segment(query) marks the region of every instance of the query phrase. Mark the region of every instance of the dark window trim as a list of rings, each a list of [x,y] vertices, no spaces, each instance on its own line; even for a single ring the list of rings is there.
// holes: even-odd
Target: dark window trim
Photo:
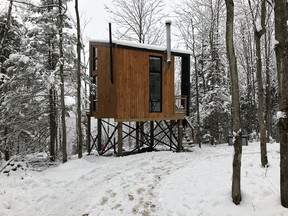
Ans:
[[[149,58],[149,112],[152,113],[161,113],[162,111],[163,100],[162,89],[162,81],[163,83],[162,77],[163,79],[162,75],[163,71],[162,64],[162,56],[150,55]],[[150,75],[152,74],[160,74],[160,102],[159,100],[160,104],[160,109],[159,111],[155,111],[151,110],[151,106],[150,89]],[[152,58],[156,58],[160,59],[160,71],[150,71],[150,59]]]
[[[97,70],[98,64],[98,48],[96,47],[92,47],[92,71]]]
[[[98,76],[96,75],[97,76],[93,76],[93,84],[95,84],[95,90],[93,95],[92,96],[92,104],[93,102],[92,110],[94,111],[98,111],[99,109],[99,102],[98,104],[99,98],[98,99],[99,95],[98,90],[99,92],[98,83]]]

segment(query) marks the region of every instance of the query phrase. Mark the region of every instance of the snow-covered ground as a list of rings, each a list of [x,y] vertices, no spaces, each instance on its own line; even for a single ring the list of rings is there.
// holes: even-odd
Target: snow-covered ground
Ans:
[[[288,215],[288,210],[280,206],[279,189],[279,144],[268,144],[270,167],[266,169],[260,167],[259,143],[249,143],[249,146],[243,146],[242,173],[242,196],[243,200],[239,206],[235,206],[231,200],[231,182],[233,147],[225,145],[211,146],[205,146],[201,149],[195,147],[193,152],[187,153],[159,152],[145,153],[123,157],[112,157],[86,156],[82,159],[72,157],[67,163],[39,172],[29,170],[11,171],[9,176],[0,173],[0,215],[6,216],[79,216],[83,215],[96,216],[140,215],[147,216],[151,215],[158,216],[196,216],[200,215],[207,216],[211,215],[271,216],[283,216]]]

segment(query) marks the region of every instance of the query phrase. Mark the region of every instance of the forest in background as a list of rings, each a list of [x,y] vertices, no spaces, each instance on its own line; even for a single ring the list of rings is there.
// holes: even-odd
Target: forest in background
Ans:
[[[288,144],[288,99],[287,95],[288,41],[287,34],[288,6],[286,0],[235,0],[222,0],[194,1],[182,0],[181,3],[173,5],[173,13],[168,15],[173,18],[174,31],[177,37],[176,47],[191,51],[191,120],[196,132],[196,144],[208,143],[213,145],[227,142],[227,136],[232,134],[234,146],[232,187],[232,200],[237,206],[241,201],[241,162],[242,152],[241,135],[246,134],[252,141],[260,141],[261,167],[269,168],[266,143],[275,140],[280,142],[280,184],[281,204],[288,208]],[[68,155],[75,154],[80,158],[85,150],[85,106],[89,97],[86,90],[94,88],[87,74],[89,57],[85,51],[81,25],[85,26],[85,21],[79,16],[78,1],[60,0],[39,0],[35,1],[9,0],[0,9],[0,157],[9,160],[9,156],[24,155],[35,152],[47,152],[50,161],[61,160],[64,164],[68,159]],[[116,27],[113,37],[145,44],[165,45],[164,23],[168,16],[165,12],[165,2],[161,0],[112,0],[112,7],[105,7]],[[69,5],[75,3],[75,17],[68,15]],[[75,118],[75,127],[70,136],[71,116]]]
[[[67,5],[70,1],[42,0],[36,3],[19,1],[9,1],[10,5],[1,8],[0,31],[1,46],[0,61],[1,70],[0,97],[0,131],[1,137],[0,148],[3,155],[8,148],[10,154],[25,154],[38,150],[49,152],[53,157],[62,154],[62,144],[65,137],[63,125],[63,117],[73,113],[77,116],[77,108],[76,103],[79,91],[77,84],[77,37],[77,23],[75,18],[69,17],[67,11]],[[181,4],[175,5],[174,10],[170,16],[175,17],[173,24],[173,31],[177,37],[177,46],[190,50],[193,54],[191,60],[191,116],[192,122],[197,132],[197,143],[208,143],[215,144],[226,143],[228,135],[232,135],[231,93],[225,44],[226,9],[224,0],[194,1],[183,0]],[[267,142],[277,139],[277,122],[276,113],[278,109],[278,85],[274,47],[276,43],[274,33],[274,10],[273,3],[268,0],[264,11],[260,1],[248,1],[240,0],[235,2],[235,18],[234,37],[238,68],[242,127],[243,133],[248,135],[250,140],[259,140],[261,129],[265,134]],[[165,45],[165,28],[163,24],[168,15],[164,13],[165,2],[161,0],[153,1],[143,1],[143,10],[137,11],[133,6],[132,1],[114,0],[112,9],[105,7],[112,17],[116,30],[113,36],[118,39],[150,44]],[[87,101],[85,90],[90,81],[86,74],[88,56],[83,49],[85,42],[81,41],[82,56],[81,61],[81,103],[82,115],[85,115],[84,105]],[[64,98],[71,98],[76,102],[71,104],[65,104]],[[79,148],[75,146],[73,154],[79,152]],[[75,145],[80,142],[75,134]],[[81,128],[85,133],[85,124]],[[256,60],[263,59],[260,63]]]

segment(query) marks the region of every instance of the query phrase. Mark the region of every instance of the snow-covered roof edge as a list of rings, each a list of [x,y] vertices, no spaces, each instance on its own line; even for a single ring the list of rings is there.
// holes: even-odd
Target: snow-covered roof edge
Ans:
[[[127,41],[119,40],[113,40],[112,43],[118,45],[130,47],[142,49],[152,50],[159,51],[166,51],[167,48],[163,46],[152,45],[148,44],[144,44]],[[188,50],[183,50],[173,49],[172,47],[172,53],[174,53],[187,54],[192,55],[192,52]],[[109,44],[109,41],[107,40],[90,40],[90,43],[98,43]]]

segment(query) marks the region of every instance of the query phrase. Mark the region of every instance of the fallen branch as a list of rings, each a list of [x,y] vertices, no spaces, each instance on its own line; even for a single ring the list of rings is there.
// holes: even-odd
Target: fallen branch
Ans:
[[[7,162],[6,163],[1,169],[0,172],[1,173],[10,163],[11,162],[16,158],[14,157],[12,158]]]

